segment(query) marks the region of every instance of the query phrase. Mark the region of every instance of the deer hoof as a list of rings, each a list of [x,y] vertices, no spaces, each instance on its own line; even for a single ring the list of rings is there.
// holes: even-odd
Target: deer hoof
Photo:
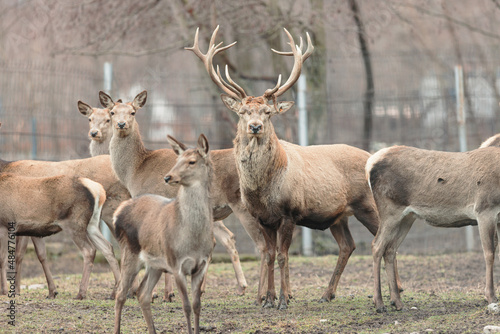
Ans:
[[[274,301],[266,300],[265,300],[262,306],[264,308],[274,308]]]
[[[238,289],[236,295],[239,296],[244,296],[246,291],[246,287],[238,287]]]
[[[380,307],[377,307],[376,312],[379,313],[386,313],[387,311],[386,307],[384,306]]]
[[[59,292],[55,291],[50,293],[49,294],[46,298],[47,299],[55,299],[58,294],[58,293]]]
[[[164,296],[163,298],[163,302],[165,302],[169,303],[173,302],[173,297],[174,299],[175,295],[174,293],[169,293],[169,294]]]

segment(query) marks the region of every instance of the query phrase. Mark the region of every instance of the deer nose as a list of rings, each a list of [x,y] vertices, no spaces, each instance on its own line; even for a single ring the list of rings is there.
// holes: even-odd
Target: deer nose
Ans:
[[[125,127],[126,123],[124,122],[118,122],[117,125],[120,129],[123,129]]]
[[[168,175],[164,177],[165,182],[167,183],[173,178],[169,175]]]
[[[97,131],[93,131],[90,133],[92,137],[96,137],[98,133]]]
[[[250,124],[249,127],[253,134],[256,134],[261,130],[262,126],[261,124],[256,125],[252,124]]]

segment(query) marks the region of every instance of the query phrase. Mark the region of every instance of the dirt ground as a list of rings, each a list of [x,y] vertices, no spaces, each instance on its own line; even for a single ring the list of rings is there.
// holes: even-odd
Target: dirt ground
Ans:
[[[202,332],[211,333],[430,333],[481,333],[486,325],[500,325],[500,316],[486,313],[487,304],[484,298],[485,265],[482,253],[461,253],[456,254],[429,256],[400,256],[398,264],[405,291],[403,295],[404,311],[396,311],[389,305],[388,296],[383,296],[389,311],[383,314],[376,313],[371,298],[373,289],[372,264],[370,256],[352,255],[338,287],[336,299],[329,303],[317,303],[332,274],[337,257],[332,255],[312,258],[292,257],[290,261],[291,281],[293,297],[287,310],[265,309],[255,304],[258,261],[243,262],[243,267],[249,286],[245,296],[236,296],[236,283],[230,263],[215,263],[210,266],[206,292],[202,299],[202,313],[201,318]],[[72,300],[77,292],[81,271],[82,261],[77,253],[65,249],[59,254],[51,254],[50,266],[55,276],[59,294],[55,300],[45,299],[48,289],[24,290],[21,296],[16,297],[17,310],[15,330],[2,321],[0,328],[1,333],[112,333],[114,314],[114,302],[107,299],[113,283],[112,276],[106,263],[95,263],[87,299],[83,301]],[[186,333],[187,329],[180,302],[177,296],[174,303],[163,303],[158,300],[153,304],[153,315],[158,333]],[[122,323],[123,333],[145,333],[147,329],[136,299],[129,299],[125,305]],[[32,285],[45,282],[41,269],[34,254],[30,253],[26,257],[23,267],[24,279],[22,284]],[[383,292],[388,295],[388,287],[383,273]],[[279,292],[279,270],[276,266],[276,286]],[[7,305],[9,298],[1,296],[0,303]],[[500,269],[495,269],[495,283],[500,277]],[[61,245],[49,245],[49,249],[60,249]],[[158,287],[159,294],[164,291],[161,283]]]

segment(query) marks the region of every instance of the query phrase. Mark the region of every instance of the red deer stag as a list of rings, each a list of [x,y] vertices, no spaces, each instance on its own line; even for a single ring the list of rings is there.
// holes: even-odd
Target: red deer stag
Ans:
[[[109,154],[109,145],[113,132],[111,121],[110,109],[93,108],[89,105],[81,101],[78,101],[78,108],[81,114],[88,117],[89,121],[89,137],[91,140],[90,147],[90,151],[93,156],[96,154]],[[231,258],[238,283],[238,293],[243,294],[247,285],[241,266],[237,249],[236,248],[234,234],[220,221],[214,223],[214,234],[216,238],[226,249]],[[168,278],[166,278],[167,287],[164,298],[167,301],[171,299],[173,292],[170,290],[173,288]],[[123,103],[119,99],[116,103]]]
[[[382,299],[380,281],[380,260],[384,256],[392,304],[400,311],[403,307],[395,281],[394,258],[399,247],[417,217],[425,220],[428,224],[438,227],[459,227],[477,224],[482,245],[486,266],[486,298],[490,304],[496,301],[493,277],[493,268],[498,218],[500,211],[500,171],[496,165],[500,158],[500,152],[497,147],[483,148],[463,153],[433,151],[403,146],[394,146],[379,151],[369,158],[366,167],[366,171],[380,215],[380,228],[372,244],[374,279],[374,302],[378,313],[386,310]]]
[[[300,46],[296,46],[292,37],[286,29],[292,52],[276,52],[280,55],[294,56],[294,63],[289,79],[281,86],[281,75],[275,88],[267,90],[261,97],[247,96],[244,90],[230,78],[226,67],[227,82],[221,77],[219,69],[215,70],[212,64],[213,58],[216,54],[231,47],[234,43],[224,47],[215,44],[218,26],[212,35],[207,53],[203,54],[198,47],[198,29],[196,33],[193,47],[187,49],[193,51],[202,61],[210,77],[226,94],[221,95],[224,104],[239,116],[237,133],[234,143],[236,164],[240,178],[240,187],[243,201],[250,213],[259,220],[264,229],[268,252],[268,286],[265,307],[273,307],[276,296],[274,285],[274,272],[273,268],[277,250],[281,276],[281,290],[278,308],[286,309],[290,293],[288,266],[288,250],[290,245],[294,226],[299,225],[321,230],[329,229],[339,245],[340,252],[336,267],[328,286],[320,301],[329,301],[334,298],[339,279],[350,256],[355,248],[355,244],[348,227],[348,216],[354,215],[374,235],[378,230],[378,217],[376,207],[365,176],[364,166],[370,154],[360,149],[345,145],[330,145],[301,147],[278,139],[271,122],[271,116],[282,114],[292,107],[293,102],[278,102],[277,98],[287,91],[297,80],[301,72],[302,63],[311,55],[313,48],[309,35],[307,35],[308,48],[303,52],[301,38]]]
[[[0,227],[0,244],[1,290],[2,294],[7,294],[7,259],[8,245],[10,245],[9,232],[14,232],[20,236],[45,237],[66,230],[82,253],[84,261],[83,272],[78,294],[82,299],[87,291],[97,246],[101,251],[105,241],[99,229],[101,210],[106,197],[103,187],[98,183],[86,178],[62,175],[50,177],[27,177],[9,173],[0,173]],[[15,293],[19,293],[18,286]]]
[[[191,321],[191,308],[186,283],[186,276],[191,276],[195,332],[199,334],[199,322],[201,307],[201,288],[214,245],[212,229],[212,220],[211,185],[213,170],[207,139],[204,135],[200,135],[197,148],[191,149],[169,136],[169,141],[178,157],[176,164],[164,178],[166,184],[179,185],[176,200],[171,200],[158,195],[146,194],[124,202],[116,211],[114,219],[115,229],[122,252],[121,281],[118,290],[115,305],[115,333],[120,334],[121,311],[126,300],[127,292],[142,264],[146,266],[146,273],[137,294],[140,305],[150,334],[156,333],[151,312],[151,293],[162,272],[168,272],[174,276],[182,301],[184,313],[188,323],[188,332],[192,334]]]
[[[122,201],[130,198],[129,193],[116,177],[112,170],[109,156],[104,155],[92,158],[72,160],[57,162],[22,160],[10,162],[6,161],[0,159],[0,172],[30,177],[47,177],[61,175],[86,177],[103,185],[106,192],[107,198],[102,210],[102,217],[112,231],[112,217],[114,212]],[[115,277],[115,286],[110,298],[114,298],[120,274],[118,262],[114,255],[112,245],[103,238],[98,246],[108,262]],[[52,298],[56,296],[55,286],[46,263],[45,245],[42,239],[32,238],[36,247],[38,256],[46,274],[49,290],[49,297]],[[17,266],[16,275],[16,290],[20,292],[21,270],[23,256],[26,250],[28,240],[24,237],[19,236],[16,250],[16,262]],[[86,290],[76,296],[77,299],[84,299]]]
[[[110,96],[103,92],[99,94],[100,100],[103,107],[110,109],[113,129],[113,136],[110,143],[110,152],[113,169],[118,177],[130,192],[133,197],[148,193],[155,194],[171,198],[176,196],[178,190],[174,187],[162,187],[162,170],[171,168],[175,163],[175,152],[170,149],[147,150],[142,142],[138,124],[134,115],[145,105],[147,98],[147,92],[143,91],[136,96],[132,102],[126,103],[113,102]],[[241,200],[238,177],[232,149],[211,151],[215,167],[213,197],[215,226],[216,236],[225,243],[230,242],[234,250],[231,257],[240,289],[240,293],[243,294],[247,285],[239,261],[238,253],[234,245],[234,238],[232,233],[219,221],[229,216],[233,211],[257,246],[261,255],[261,278],[259,285],[259,301],[262,295],[261,282],[265,274],[265,270],[263,258],[266,254],[265,243],[259,224],[248,212],[244,207]],[[230,237],[220,238],[221,231]]]

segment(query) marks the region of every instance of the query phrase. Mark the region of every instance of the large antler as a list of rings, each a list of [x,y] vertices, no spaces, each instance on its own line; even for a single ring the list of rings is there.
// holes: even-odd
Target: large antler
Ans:
[[[279,51],[272,49],[272,51],[278,54],[286,56],[294,56],[294,64],[290,76],[286,82],[280,87],[281,77],[280,75],[278,79],[278,84],[273,89],[269,89],[264,93],[264,97],[269,98],[275,98],[281,95],[286,92],[289,88],[293,86],[300,76],[303,62],[311,55],[314,49],[310,37],[308,33],[306,33],[308,46],[304,54],[303,52],[302,54],[303,44],[302,38],[300,38],[300,46],[296,45],[293,38],[289,32],[284,28],[284,30],[287,35],[289,39],[289,44],[291,47],[292,52],[285,52]]]
[[[216,54],[229,48],[236,44],[236,41],[224,47],[220,47],[224,42],[215,45],[215,40],[219,27],[217,26],[211,37],[207,52],[204,55],[200,50],[198,42],[199,28],[197,28],[193,46],[189,48],[187,47],[184,49],[192,51],[202,60],[206,70],[214,82],[227,94],[236,99],[241,100],[247,96],[244,90],[231,79],[229,75],[227,65],[226,66],[226,77],[229,83],[224,81],[220,74],[219,68],[217,65],[217,72],[212,65],[213,58]]]

